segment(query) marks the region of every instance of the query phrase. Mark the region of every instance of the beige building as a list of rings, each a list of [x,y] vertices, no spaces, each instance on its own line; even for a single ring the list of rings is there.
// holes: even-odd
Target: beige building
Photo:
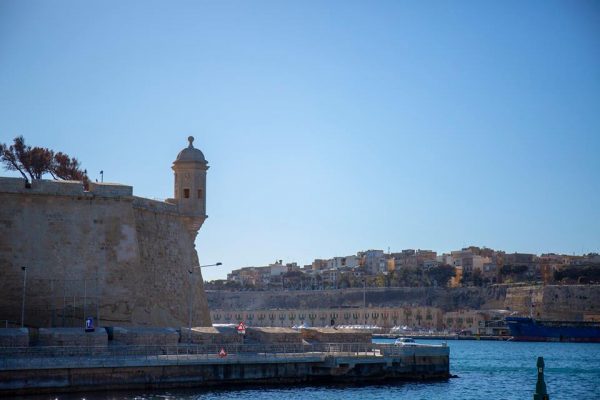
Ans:
[[[443,319],[443,328],[451,332],[467,332],[470,334],[475,334],[482,333],[485,327],[486,315],[480,311],[474,310],[458,310],[460,311],[445,312]]]
[[[488,327],[488,323],[492,319],[490,312],[474,310],[462,310],[446,312],[438,308],[432,307],[370,307],[366,308],[293,309],[271,309],[244,311],[215,310],[211,311],[211,318],[215,324],[236,324],[243,321],[250,326],[267,327],[290,327],[302,325],[314,327],[353,325],[367,325],[380,327],[384,332],[394,327],[406,327],[410,330],[428,330],[452,332],[459,332],[471,334],[498,334],[499,330]]]
[[[482,256],[474,253],[470,250],[463,250],[459,251],[453,251],[451,254],[451,258],[454,266],[456,267],[461,266],[464,273],[470,274],[476,270],[483,272],[483,265],[487,263],[491,263],[491,258]]]

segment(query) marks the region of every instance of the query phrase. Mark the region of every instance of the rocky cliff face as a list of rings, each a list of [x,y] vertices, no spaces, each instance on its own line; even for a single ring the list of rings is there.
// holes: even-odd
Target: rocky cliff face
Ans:
[[[26,188],[22,179],[0,178],[0,320],[20,322],[24,272],[21,267],[28,267],[25,297],[25,324],[31,326],[82,326],[85,317],[98,317],[101,325],[119,325],[176,326],[187,325],[191,283],[196,291],[193,295],[194,325],[210,326],[210,317],[199,271],[195,271],[191,282],[188,268],[199,263],[192,239],[175,205],[134,197],[130,186],[92,184],[88,192],[78,182],[33,181],[31,188]]]

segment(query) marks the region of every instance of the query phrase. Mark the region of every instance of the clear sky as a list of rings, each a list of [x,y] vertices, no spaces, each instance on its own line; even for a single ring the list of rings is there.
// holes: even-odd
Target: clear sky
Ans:
[[[267,264],[277,259],[307,263],[317,259],[353,254],[360,250],[420,248],[447,251],[474,244],[510,251],[578,253],[600,251],[600,7],[599,1],[238,1],[1,1],[0,6],[0,143],[22,134],[30,145],[46,146],[78,157],[93,179],[104,169],[106,181],[131,184],[136,195],[154,198],[173,197],[172,162],[192,134],[209,162],[207,219],[195,242],[202,263],[224,262],[223,268],[203,270],[205,280],[222,277],[233,268]]]

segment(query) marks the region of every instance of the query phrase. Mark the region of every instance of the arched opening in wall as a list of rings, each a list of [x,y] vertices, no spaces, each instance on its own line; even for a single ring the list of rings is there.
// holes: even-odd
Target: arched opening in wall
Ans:
[[[190,189],[188,188],[184,188],[184,198],[189,198],[190,196]]]

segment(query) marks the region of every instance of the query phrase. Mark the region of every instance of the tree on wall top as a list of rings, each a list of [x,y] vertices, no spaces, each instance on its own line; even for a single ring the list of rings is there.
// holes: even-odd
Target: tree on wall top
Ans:
[[[75,158],[71,158],[66,154],[61,152],[55,153],[51,149],[40,147],[33,147],[26,145],[23,136],[19,136],[14,139],[12,146],[0,143],[0,161],[7,170],[18,171],[26,181],[37,179],[41,179],[43,175],[47,173],[51,175],[54,179],[83,181],[86,186],[89,180],[87,176],[87,171],[80,169],[79,161]]]

